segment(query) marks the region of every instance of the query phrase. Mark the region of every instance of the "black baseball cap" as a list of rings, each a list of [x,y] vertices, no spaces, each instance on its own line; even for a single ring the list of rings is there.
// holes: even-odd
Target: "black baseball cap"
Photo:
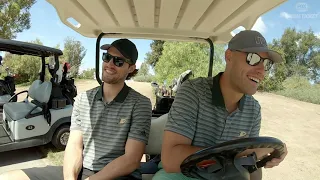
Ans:
[[[120,39],[116,40],[110,44],[105,44],[100,47],[103,50],[107,50],[112,46],[118,50],[124,57],[131,60],[132,64],[135,64],[137,60],[138,56],[138,52],[136,47],[134,43],[131,41],[127,39]]]
[[[228,44],[228,49],[233,50],[238,50],[244,52],[258,53],[261,52],[267,52],[269,56],[271,61],[275,63],[279,63],[284,61],[284,60],[280,54],[281,53],[279,53],[268,48],[267,43],[264,37],[258,31],[252,30],[245,30],[240,32],[233,37]]]

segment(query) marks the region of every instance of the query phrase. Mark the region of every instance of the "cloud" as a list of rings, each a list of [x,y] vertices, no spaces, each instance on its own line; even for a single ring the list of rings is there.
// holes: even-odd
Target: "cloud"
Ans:
[[[266,33],[267,29],[267,27],[263,20],[262,21],[262,17],[259,17],[256,22],[252,28],[252,30],[255,30],[263,34],[264,33]]]
[[[291,15],[286,12],[281,12],[280,15],[280,17],[282,17],[286,19],[291,19],[292,17],[292,15]]]
[[[320,32],[316,32],[318,33],[315,33],[315,35],[319,40],[320,38]]]
[[[245,30],[246,29],[242,26],[240,26],[238,27],[232,31],[231,30],[231,35],[234,36],[240,32],[241,31]]]

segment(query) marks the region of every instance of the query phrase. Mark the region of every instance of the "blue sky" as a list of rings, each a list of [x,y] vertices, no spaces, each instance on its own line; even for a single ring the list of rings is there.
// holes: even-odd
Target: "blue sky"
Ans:
[[[30,29],[18,34],[16,39],[22,41],[29,41],[34,40],[37,38],[41,40],[46,46],[55,46],[60,43],[60,49],[63,49],[63,41],[68,36],[73,37],[81,42],[87,50],[87,52],[82,64],[81,70],[94,67],[95,59],[95,46],[96,38],[87,38],[77,33],[62,23],[61,22],[54,8],[45,0],[38,0],[36,4],[31,9],[31,27]],[[295,27],[299,30],[307,30],[311,27],[314,32],[320,37],[320,0],[288,0],[287,2],[261,16],[257,21],[253,29],[260,31],[264,35],[268,42],[275,38],[280,38],[286,27]],[[144,61],[145,55],[150,49],[151,40],[132,40],[136,44],[139,52],[138,63],[137,62],[138,68],[143,61]],[[110,43],[115,39],[102,40],[103,43],[107,42]]]

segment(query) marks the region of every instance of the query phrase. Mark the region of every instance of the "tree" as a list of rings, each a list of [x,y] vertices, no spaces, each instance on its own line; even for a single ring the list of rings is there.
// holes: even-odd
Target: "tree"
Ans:
[[[287,28],[282,36],[280,40],[274,40],[272,46],[282,50],[284,53],[285,51],[284,58],[286,59],[287,77],[290,77],[295,75],[306,76],[314,80],[318,77],[318,73],[320,69],[318,62],[318,56],[320,52],[320,39],[316,37],[313,31],[310,29],[307,31],[298,31],[294,28]]]
[[[71,76],[76,78],[79,74],[79,69],[81,65],[82,61],[86,54],[86,49],[82,46],[81,42],[74,39],[70,37],[67,37],[64,42],[64,50],[63,52],[64,54],[62,58],[67,62],[69,62],[71,66]]]
[[[94,79],[95,77],[95,68],[90,68],[85,70],[78,76],[82,79]]]
[[[146,55],[146,63],[150,65],[154,68],[156,65],[158,61],[162,54],[163,49],[163,45],[165,41],[159,40],[155,40],[150,44],[151,50],[151,52],[148,52]]]
[[[9,67],[12,72],[19,75],[19,79],[17,83],[17,84],[22,83],[33,82],[34,80],[39,79],[39,73],[41,70],[41,58],[39,57],[27,55],[18,55],[7,53],[6,53],[3,66],[5,67]],[[36,44],[43,45],[43,43],[38,39],[29,42]],[[44,79],[49,80],[51,76],[48,70],[46,68],[46,75]],[[47,62],[48,60],[50,58],[47,58]]]
[[[284,88],[283,84],[288,78],[295,77],[303,77],[311,81],[316,82],[320,80],[320,39],[316,37],[313,31],[310,29],[307,31],[298,31],[294,28],[287,28],[280,39],[274,39],[269,45],[270,48],[281,53],[286,62],[278,64],[275,64],[268,74],[265,79],[260,85],[259,89],[266,91],[275,91],[280,90]],[[298,80],[300,78],[293,78],[294,80]]]
[[[156,80],[160,83],[167,81],[167,83],[171,84],[173,79],[179,76],[183,72],[187,70],[192,70],[194,77],[207,77],[208,73],[209,63],[209,48],[208,44],[204,43],[184,42],[165,42],[163,47],[163,51],[161,56],[155,67],[156,76]],[[213,75],[224,69],[224,64],[222,59],[222,55],[224,50],[222,45],[215,45],[215,53],[213,69]]]
[[[2,0],[4,1],[0,1],[0,36],[1,38],[12,39],[16,38],[16,34],[22,32],[22,31],[30,28],[30,13],[29,11],[31,7],[35,2],[35,0]]]
[[[150,75],[149,70],[149,64],[148,64],[145,62],[144,61],[141,65],[137,75],[141,76],[145,76]]]

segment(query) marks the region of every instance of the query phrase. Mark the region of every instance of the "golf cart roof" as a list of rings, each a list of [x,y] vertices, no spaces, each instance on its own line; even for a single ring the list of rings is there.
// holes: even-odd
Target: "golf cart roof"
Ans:
[[[209,38],[214,43],[226,43],[232,38],[231,31],[242,25],[246,29],[251,29],[258,17],[288,0],[92,0],[46,0],[54,6],[62,22],[80,34],[87,37],[97,37],[102,33],[108,33],[103,37],[118,38],[124,37],[129,38],[154,39],[167,40],[192,41],[202,41]],[[69,17],[75,20],[80,24],[74,25],[68,21]]]
[[[54,56],[58,56],[63,55],[62,51],[61,50],[45,46],[31,43],[23,42],[14,40],[4,39],[0,38],[0,51],[4,51],[9,52],[13,54],[24,55],[28,55],[44,57]]]

